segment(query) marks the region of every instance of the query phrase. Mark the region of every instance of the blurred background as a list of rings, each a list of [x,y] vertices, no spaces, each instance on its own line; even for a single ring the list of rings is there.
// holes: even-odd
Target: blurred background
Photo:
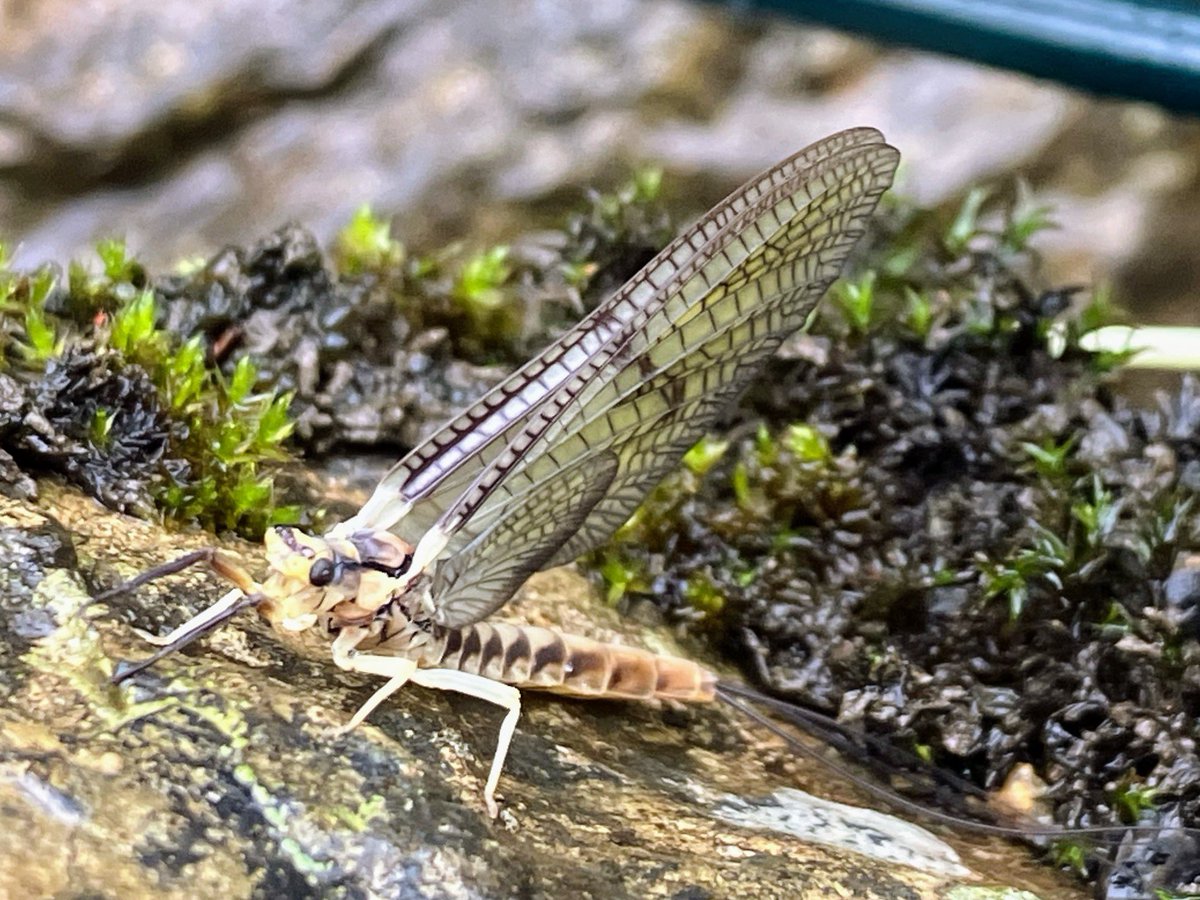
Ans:
[[[905,155],[899,190],[928,205],[955,204],[975,182],[1011,189],[1015,175],[1027,178],[1062,226],[1041,240],[1049,282],[1113,281],[1118,299],[1142,322],[1196,322],[1200,291],[1200,123],[1149,104],[1100,99],[1024,76],[925,53],[891,48],[781,18],[674,0],[607,0],[603,3],[338,0],[308,3],[160,0],[0,0],[0,233],[15,243],[18,266],[84,255],[99,237],[122,236],[153,270],[261,236],[284,221],[297,220],[327,243],[362,202],[395,219],[394,233],[417,249],[456,239],[481,242],[503,238],[577,205],[585,187],[612,187],[640,163],[662,165],[667,197],[681,217],[697,214],[753,173],[818,137],[853,124],[877,125]]]

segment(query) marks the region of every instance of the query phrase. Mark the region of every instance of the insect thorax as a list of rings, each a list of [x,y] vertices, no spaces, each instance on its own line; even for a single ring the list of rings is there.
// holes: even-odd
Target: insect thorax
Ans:
[[[384,607],[404,599],[421,573],[407,571],[413,548],[398,537],[386,531],[358,532],[345,537],[317,537],[290,526],[278,526],[268,531],[264,539],[269,572],[262,588],[268,602],[267,612],[273,623],[286,630],[301,631],[325,620],[338,627],[371,622]]]

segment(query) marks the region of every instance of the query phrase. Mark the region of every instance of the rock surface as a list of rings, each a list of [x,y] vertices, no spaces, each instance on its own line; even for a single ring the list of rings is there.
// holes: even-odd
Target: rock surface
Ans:
[[[399,216],[399,234],[421,246],[463,236],[507,234],[539,212],[562,208],[590,184],[610,184],[634,162],[662,162],[681,212],[698,213],[752,173],[827,132],[858,123],[879,126],[906,156],[900,188],[925,204],[949,200],[975,181],[1025,173],[1069,225],[1048,252],[1053,281],[1082,281],[1117,273],[1140,318],[1194,321],[1190,299],[1200,290],[1194,222],[1200,205],[1200,123],[1173,120],[1149,107],[1097,100],[1029,79],[938,57],[880,49],[844,36],[769,19],[740,20],[714,9],[677,0],[580,5],[356,0],[303,5],[226,0],[197,9],[182,0],[77,3],[54,2],[0,6],[0,232],[21,243],[21,265],[80,254],[93,239],[122,233],[154,269],[229,242],[244,243],[290,219],[312,227],[324,244],[362,201]]]
[[[668,710],[614,703],[574,703],[529,696],[501,785],[502,817],[488,821],[479,795],[499,716],[481,703],[419,691],[403,692],[356,732],[337,738],[329,732],[368,696],[372,686],[339,673],[322,655],[270,635],[259,623],[241,622],[119,688],[108,683],[115,661],[145,653],[131,627],[160,632],[215,598],[220,589],[206,573],[184,575],[99,608],[87,608],[90,591],[200,543],[200,536],[171,536],[152,525],[106,512],[72,492],[43,483],[40,504],[0,499],[2,636],[0,644],[0,790],[7,826],[0,834],[0,897],[63,895],[441,897],[567,896],[985,898],[1036,896],[987,886],[987,875],[1058,898],[1080,893],[1045,871],[1033,872],[1022,851],[990,844],[943,840],[886,816],[829,803],[796,789],[851,800],[823,771],[805,772],[785,750],[746,731],[719,709]],[[621,628],[629,639],[670,651],[673,642],[654,629],[619,623],[609,611],[590,604],[586,583],[561,569],[531,583],[513,614],[612,639]],[[870,849],[872,857],[845,849],[845,840]]]

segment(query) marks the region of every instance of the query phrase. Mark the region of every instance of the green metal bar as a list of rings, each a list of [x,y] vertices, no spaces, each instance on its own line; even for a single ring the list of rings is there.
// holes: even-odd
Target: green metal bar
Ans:
[[[888,42],[949,54],[1046,78],[1096,93],[1152,101],[1177,112],[1200,113],[1200,3],[1195,0],[823,0],[738,0],[725,4],[744,11],[747,7],[766,9]]]

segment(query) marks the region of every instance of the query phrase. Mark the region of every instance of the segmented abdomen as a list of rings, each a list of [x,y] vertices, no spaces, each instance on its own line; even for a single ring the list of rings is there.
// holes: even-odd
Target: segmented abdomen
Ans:
[[[580,696],[629,699],[673,699],[698,702],[713,701],[717,677],[690,660],[654,654],[641,649],[591,640],[539,627],[483,622],[445,632],[441,658],[433,665],[468,672],[518,686]]]

